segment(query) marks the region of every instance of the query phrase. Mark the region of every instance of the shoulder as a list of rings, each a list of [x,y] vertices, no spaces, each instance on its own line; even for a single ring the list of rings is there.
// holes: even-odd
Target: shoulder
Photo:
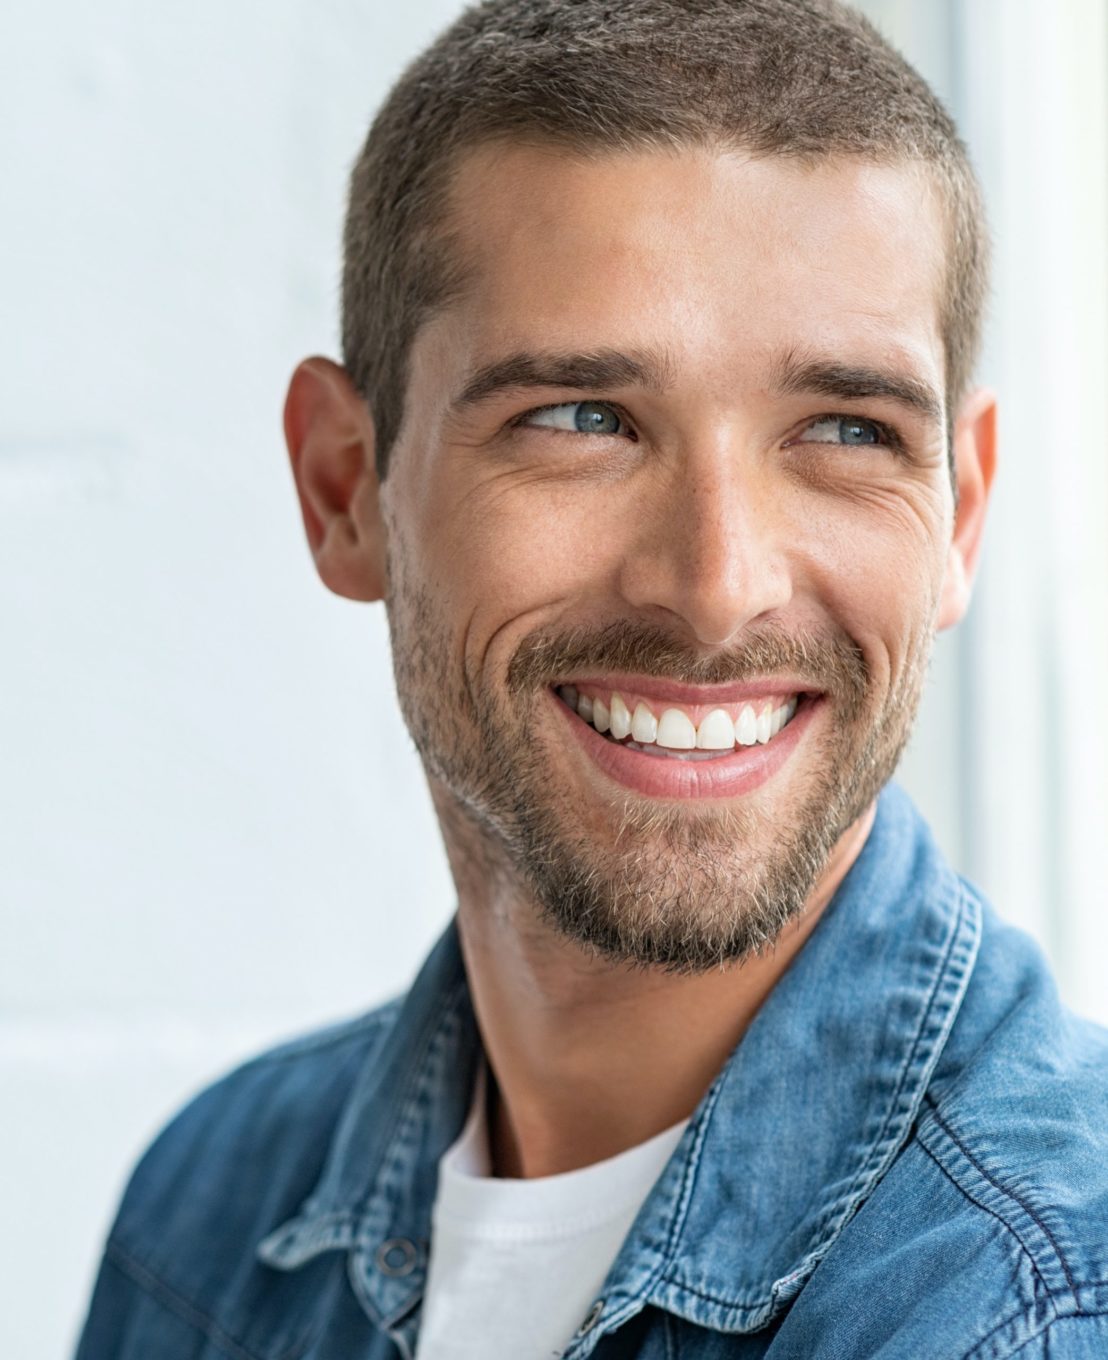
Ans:
[[[127,1186],[109,1241],[109,1255],[129,1261],[159,1279],[173,1275],[180,1262],[183,1243],[238,1243],[250,1253],[267,1231],[296,1211],[317,1182],[336,1126],[353,1087],[395,1021],[400,1002],[393,1001],[358,1018],[303,1035],[250,1059],[200,1092],[168,1123],[139,1161]]]
[[[149,1356],[196,1356],[203,1337],[212,1346],[203,1352],[250,1359],[301,1354],[316,1323],[312,1295],[327,1264],[287,1279],[260,1266],[255,1257],[260,1239],[298,1210],[317,1182],[338,1121],[355,1085],[375,1069],[375,1052],[393,1028],[400,1004],[393,1002],[357,1019],[309,1034],[254,1057],[199,1093],[158,1135],[134,1170],[110,1234],[77,1351],[77,1360],[144,1360]]]
[[[1061,1003],[1050,972],[1037,946],[1024,933],[1003,923],[985,906],[980,957],[963,1008],[929,1087],[917,1133],[920,1143],[966,1191],[1009,1219],[1017,1206],[1024,1217],[1022,1232],[1050,1289],[1074,1290],[1083,1282],[1108,1280],[1108,1030],[1073,1013]]]
[[[966,1234],[1000,1244],[1022,1281],[1022,1309],[999,1328],[986,1355],[1015,1353],[1000,1347],[1005,1334],[1029,1347],[1028,1353],[1069,1355],[1062,1338],[1080,1339],[1096,1328],[1108,1328],[1108,1031],[1065,1008],[1037,946],[1024,933],[1005,924],[985,905],[981,951],[965,1006],[924,1104],[914,1141],[956,1193]],[[1098,1331],[1101,1346],[1108,1331]]]
[[[1108,1355],[1108,1032],[1063,1007],[1044,959],[1031,938],[1002,922],[983,902],[980,951],[964,1001],[930,1081],[908,1141],[821,1264],[801,1299],[803,1326],[848,1341],[850,1354],[1001,1360],[1010,1356],[1062,1360]]]

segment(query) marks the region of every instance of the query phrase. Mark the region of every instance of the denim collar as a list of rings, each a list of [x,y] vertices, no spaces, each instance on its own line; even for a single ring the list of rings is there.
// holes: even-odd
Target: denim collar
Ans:
[[[599,1339],[649,1304],[718,1332],[750,1332],[767,1324],[790,1303],[904,1144],[967,987],[981,932],[979,908],[940,854],[908,796],[893,784],[883,790],[867,842],[805,946],[775,987],[690,1121],[680,1144],[641,1211],[608,1276],[600,1318],[566,1350],[568,1360],[586,1356]],[[430,954],[378,1051],[371,1055],[347,1102],[318,1185],[296,1216],[261,1242],[258,1256],[272,1267],[293,1270],[325,1250],[349,1250],[351,1282],[367,1314],[413,1351],[439,1158],[463,1125],[481,1049],[453,924]]]

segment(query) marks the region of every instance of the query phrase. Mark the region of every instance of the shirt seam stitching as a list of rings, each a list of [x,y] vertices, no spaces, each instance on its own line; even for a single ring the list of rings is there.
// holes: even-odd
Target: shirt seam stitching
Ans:
[[[1065,1257],[1050,1230],[1035,1210],[1012,1191],[997,1182],[959,1139],[942,1116],[933,1100],[928,1100],[935,1121],[981,1176],[1003,1196],[1013,1202],[1033,1220],[1050,1244],[1059,1262],[1076,1306],[1078,1286],[1070,1270]]]
[[[875,1151],[891,1139],[891,1128],[901,1114],[900,1107],[907,1090],[909,1073],[917,1066],[917,1059],[924,1045],[923,1037],[928,1028],[963,932],[970,924],[967,920],[967,896],[955,878],[954,883],[957,904],[950,934],[939,965],[936,969],[916,1033],[899,1071],[895,1090],[878,1135],[870,1145],[868,1155],[856,1173],[846,1194],[838,1198],[842,1208],[825,1222],[824,1231],[845,1213],[846,1205],[860,1196],[865,1197],[880,1169],[887,1162],[887,1151],[881,1153],[878,1167],[866,1171],[866,1166]],[[911,1102],[912,1108],[902,1113],[905,1132],[899,1141],[902,1148],[910,1140],[912,1120],[928,1095],[921,1071],[920,1090]],[[952,998],[940,1033],[933,1040],[932,1054],[939,1049],[941,1038],[945,1047],[944,1030],[948,1038],[951,1012],[956,1012]],[[825,1249],[825,1254],[846,1225],[848,1219],[839,1222]],[[963,981],[968,969],[963,967],[958,983]],[[926,1057],[921,1066],[926,1068]]]
[[[463,1002],[469,990],[464,972],[446,992],[441,1008],[428,1015],[413,1047],[421,1056],[420,1061],[410,1067],[401,1097],[396,1101],[388,1130],[378,1141],[380,1152],[365,1188],[349,1208],[356,1225],[355,1232],[364,1237],[371,1213],[383,1196],[389,1207],[389,1219],[394,1218],[396,1195],[380,1184],[383,1168],[390,1157],[395,1154],[398,1131],[413,1118],[422,1097],[422,1089],[425,1083],[427,1056],[431,1047],[448,1026],[461,1026]]]
[[[693,1143],[681,1175],[680,1186],[664,1246],[657,1262],[635,1294],[627,1298],[623,1306],[612,1313],[605,1336],[640,1310],[658,1283],[666,1277],[666,1272],[675,1260],[678,1241],[686,1218],[694,1184],[699,1174],[703,1146],[722,1088],[721,1078],[717,1077],[710,1088],[698,1122],[695,1117],[690,1125],[695,1131]]]
[[[1017,1230],[994,1210],[974,1197],[923,1141],[917,1138],[915,1142],[956,1190],[973,1205],[994,1219],[1015,1239],[1024,1254],[1041,1286],[1044,1296],[1052,1302],[1066,1295],[1051,1290],[1042,1274],[1034,1255]],[[1020,1314],[1016,1313],[992,1330],[1005,1325]],[[1021,1312],[1028,1311],[1025,1304]]]
[[[686,1165],[677,1205],[669,1227],[666,1244],[659,1263],[648,1283],[649,1287],[662,1277],[667,1268],[674,1262],[681,1233],[687,1220],[688,1210],[695,1184],[699,1177],[702,1163],[703,1148],[722,1090],[722,1080],[716,1080],[710,1105],[704,1111],[704,1115]]]
[[[1035,1305],[1030,1307],[1024,1306],[1010,1314],[992,1327],[963,1355],[962,1360],[971,1360],[976,1355],[980,1355],[981,1349],[998,1333],[1021,1319],[1029,1319],[1033,1317]],[[1047,1321],[1044,1327],[1038,1329],[1020,1343],[1016,1351],[1008,1354],[1015,1354],[1043,1334],[1060,1317],[1056,1312],[1055,1316]],[[1047,1295],[1048,1299],[1053,1302],[1052,1296]]]
[[[175,1314],[236,1360],[261,1360],[261,1358],[223,1330],[218,1324],[168,1285],[150,1270],[134,1259],[116,1241],[109,1241],[105,1249],[105,1256],[138,1287],[156,1302]],[[293,1360],[303,1352],[304,1344],[298,1342],[294,1348],[282,1351],[274,1360]]]
[[[1034,1342],[1044,1339],[1055,1325],[1076,1318],[1092,1318],[1108,1316],[1108,1310],[1086,1310],[1078,1308],[1075,1312],[1064,1314],[1057,1314],[1048,1321],[1045,1326],[1023,1340],[1015,1349],[1007,1352],[1008,1357],[1016,1356]],[[1013,1314],[993,1328],[969,1351],[963,1355],[962,1360],[973,1360],[974,1356],[980,1352],[980,1348],[998,1331],[1015,1321],[1029,1311],[1025,1309],[1020,1313]]]
[[[834,1244],[853,1215],[843,1218],[847,1201],[865,1196],[866,1190],[877,1174],[876,1169],[863,1174],[876,1149],[888,1141],[890,1125],[894,1122],[905,1088],[907,1076],[915,1061],[956,948],[966,926],[967,896],[958,884],[958,906],[950,936],[932,982],[926,1004],[923,1008],[919,1025],[898,1073],[897,1083],[879,1132],[872,1141],[862,1162],[851,1183],[849,1193],[840,1196],[825,1212],[821,1234],[828,1231],[833,1223],[840,1219],[813,1265],[813,1270]],[[746,1311],[758,1310],[774,1303],[776,1296],[773,1288],[752,1300],[725,1299],[683,1281],[678,1286],[696,1297],[718,1306]],[[912,1137],[910,1111],[903,1115],[909,1130],[900,1142],[904,1147]],[[914,1102],[915,1110],[928,1096],[925,1088]],[[799,1269],[803,1270],[818,1249],[812,1249]],[[843,1206],[833,1213],[834,1203]],[[880,1164],[884,1165],[884,1153]]]

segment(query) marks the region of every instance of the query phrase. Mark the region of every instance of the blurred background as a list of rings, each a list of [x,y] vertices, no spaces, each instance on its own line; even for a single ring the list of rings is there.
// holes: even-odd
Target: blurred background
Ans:
[[[336,600],[317,581],[305,546],[279,428],[285,381],[301,355],[337,352],[338,249],[346,173],[387,85],[461,4],[421,0],[398,7],[342,0],[247,3],[46,0],[5,14],[0,112],[3,331],[0,335],[0,1104],[0,1354],[13,1360],[56,1360],[73,1346],[104,1234],[131,1163],[158,1127],[196,1088],[243,1056],[299,1030],[360,1011],[402,988],[452,910],[453,892],[422,777],[393,696],[383,610]],[[963,628],[940,638],[921,722],[902,774],[953,863],[1045,946],[1068,1002],[1108,1021],[1108,731],[1104,679],[1108,672],[1108,252],[1108,6],[1101,0],[870,0],[862,6],[934,84],[958,117],[985,185],[997,244],[994,299],[981,377],[1001,394],[1001,458],[977,598]]]

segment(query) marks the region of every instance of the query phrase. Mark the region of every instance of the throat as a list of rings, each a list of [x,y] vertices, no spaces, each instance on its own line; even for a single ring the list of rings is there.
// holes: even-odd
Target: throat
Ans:
[[[489,1072],[486,1110],[493,1175],[532,1178],[572,1171],[615,1156],[650,1139],[691,1116],[767,994],[781,957],[748,960],[744,967],[688,976],[630,969],[588,957],[580,948],[558,940],[538,955],[527,949],[517,965],[512,944],[476,949],[472,930],[462,932],[470,987]]]

